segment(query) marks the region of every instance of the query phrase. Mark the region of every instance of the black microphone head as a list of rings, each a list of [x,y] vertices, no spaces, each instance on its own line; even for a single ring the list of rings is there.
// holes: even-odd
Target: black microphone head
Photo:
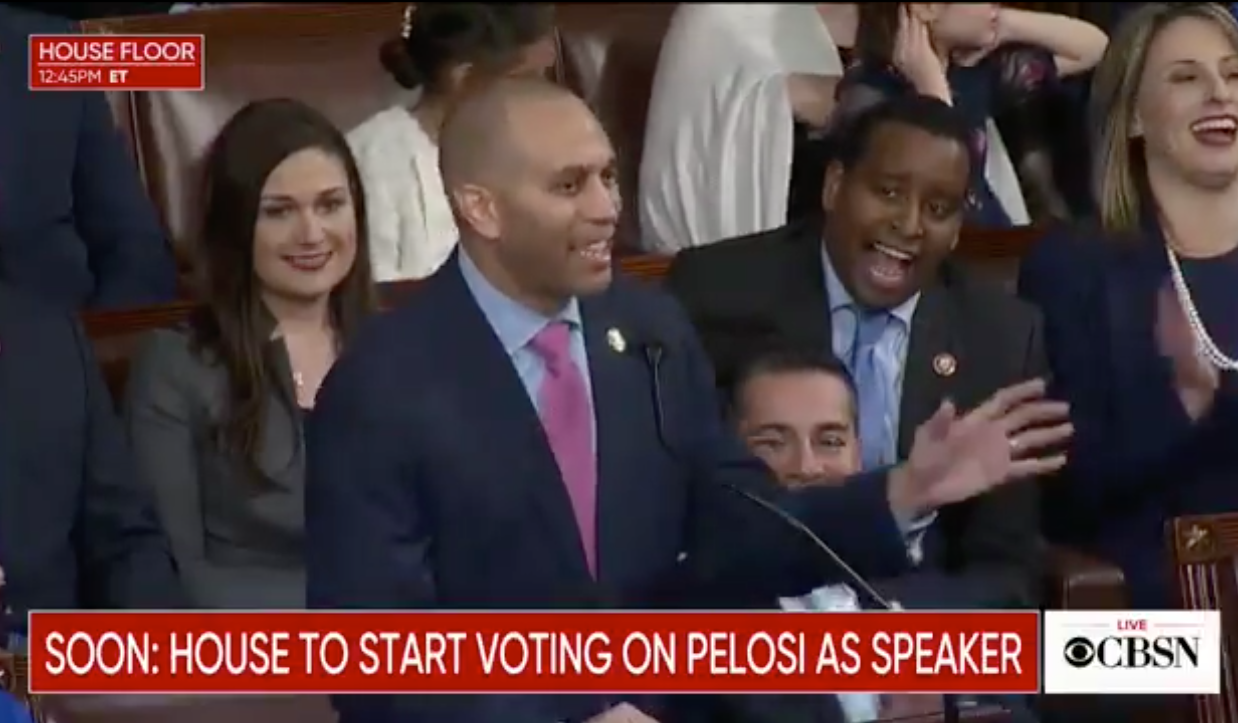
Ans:
[[[625,352],[643,359],[648,360],[656,356],[660,358],[665,352],[666,346],[659,335],[642,326],[635,325],[623,330],[626,342]]]
[[[647,349],[661,353],[666,350],[666,344],[657,336],[650,335],[650,336],[645,337],[644,344]]]

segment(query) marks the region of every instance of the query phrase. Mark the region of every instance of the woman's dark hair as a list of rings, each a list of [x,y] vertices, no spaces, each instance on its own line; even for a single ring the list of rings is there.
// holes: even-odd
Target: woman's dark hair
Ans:
[[[190,321],[196,353],[211,355],[227,372],[229,388],[225,419],[213,433],[218,443],[236,457],[256,479],[266,479],[256,460],[263,429],[267,395],[272,385],[281,390],[271,338],[272,320],[262,300],[254,263],[255,230],[263,188],[271,172],[292,154],[316,148],[339,160],[346,171],[356,223],[356,256],[348,275],[331,292],[329,306],[339,343],[347,342],[362,319],[376,307],[369,257],[365,197],[355,160],[341,132],[317,111],[296,100],[275,99],[252,102],[233,116],[218,135],[206,158],[205,205],[197,251],[202,266],[204,303]],[[296,402],[289,394],[285,401],[294,408]]]
[[[856,59],[873,64],[887,64],[892,62],[895,45],[906,3],[859,3],[854,49]]]
[[[500,69],[516,61],[520,52],[554,31],[554,5],[529,3],[497,4],[473,3],[417,3],[407,11],[404,35],[384,44],[380,51],[380,59],[384,67],[401,86],[411,89],[423,87],[434,91],[447,70],[459,64],[470,63],[490,69]]]

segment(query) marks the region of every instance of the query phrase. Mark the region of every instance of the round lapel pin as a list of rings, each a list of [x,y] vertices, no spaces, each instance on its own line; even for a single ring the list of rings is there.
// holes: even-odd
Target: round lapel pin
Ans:
[[[936,374],[943,377],[950,377],[957,371],[957,360],[953,355],[946,353],[936,355],[933,360],[933,368]]]
[[[609,346],[617,353],[623,353],[626,349],[626,340],[620,331],[614,327],[608,330],[606,335]]]

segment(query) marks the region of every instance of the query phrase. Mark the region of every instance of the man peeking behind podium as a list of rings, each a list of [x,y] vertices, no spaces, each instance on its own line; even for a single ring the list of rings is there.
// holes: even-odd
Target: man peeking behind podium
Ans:
[[[496,81],[461,101],[441,133],[441,169],[462,236],[457,253],[406,304],[375,320],[342,355],[324,384],[307,430],[307,560],[309,604],[321,608],[567,608],[729,604],[734,599],[800,594],[830,580],[833,572],[816,551],[771,515],[726,488],[732,484],[773,500],[818,532],[864,573],[894,576],[909,564],[900,527],[935,507],[969,497],[1016,478],[1053,472],[1064,463],[1057,455],[1011,458],[1008,431],[1037,420],[1040,429],[1020,435],[1021,448],[1045,449],[1070,435],[1063,406],[1043,400],[1039,381],[1005,391],[964,417],[947,405],[918,430],[907,464],[854,478],[842,486],[781,491],[765,469],[723,426],[709,365],[685,316],[673,301],[654,290],[611,275],[611,250],[620,204],[611,143],[583,102],[553,84],[527,78]],[[375,696],[338,701],[342,723],[530,723],[688,720],[667,698],[631,696]]]

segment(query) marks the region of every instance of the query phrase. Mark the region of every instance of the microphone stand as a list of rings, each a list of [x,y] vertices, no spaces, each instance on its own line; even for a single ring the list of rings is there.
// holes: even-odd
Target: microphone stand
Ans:
[[[749,490],[725,480],[716,480],[719,485],[777,518],[784,524],[809,541],[819,550],[826,555],[843,574],[845,578],[876,606],[887,612],[897,611],[898,607],[881,594],[808,526],[776,504]],[[649,343],[640,344],[651,378],[651,388],[655,419],[655,427],[659,443],[673,459],[679,459],[679,456],[665,435],[665,415],[661,379],[661,364],[664,354],[664,347],[659,343]]]
[[[771,514],[805,538],[827,556],[848,581],[881,610],[890,612],[900,609],[881,594],[811,529],[801,521],[774,503],[751,491],[723,480],[719,480],[720,485]],[[647,341],[638,345],[650,372],[656,431],[660,445],[674,458],[678,459],[678,455],[667,440],[664,427],[664,408],[660,369],[666,348],[660,343]],[[958,694],[943,694],[943,723],[960,723],[961,717],[960,700]]]
[[[943,694],[943,723],[960,723],[961,716],[958,696],[955,694]]]

